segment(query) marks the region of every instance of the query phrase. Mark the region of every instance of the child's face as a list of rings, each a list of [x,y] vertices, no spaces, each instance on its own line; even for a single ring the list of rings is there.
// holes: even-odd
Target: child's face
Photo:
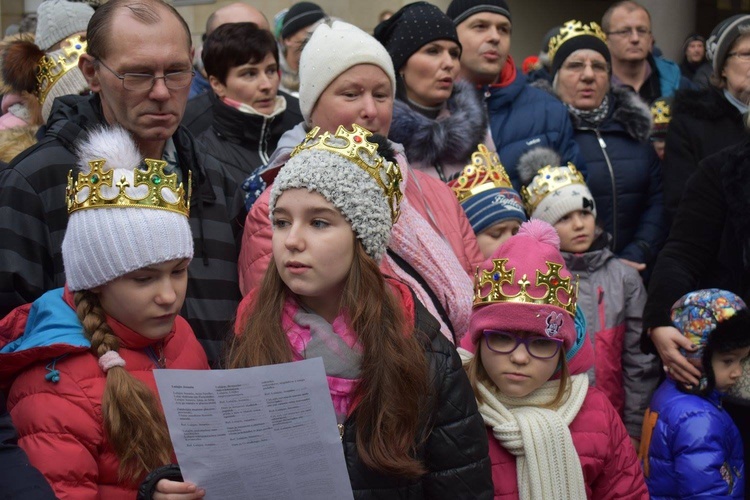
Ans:
[[[654,149],[659,159],[662,160],[664,159],[665,147],[665,141],[660,139],[656,140],[653,140],[652,143]]]
[[[537,358],[530,355],[525,345],[519,343],[515,349],[508,354],[502,354],[495,352],[488,347],[486,338],[482,336],[479,343],[481,360],[486,372],[499,391],[505,395],[513,397],[525,397],[540,387],[552,377],[558,366],[560,351],[553,357],[546,359]],[[540,335],[524,332],[511,332],[518,336],[525,338]]]
[[[567,214],[557,221],[554,226],[560,238],[561,243],[559,248],[563,251],[573,253],[582,253],[588,251],[595,238],[595,218],[592,212],[585,210],[575,210]]]
[[[506,220],[494,224],[481,232],[477,236],[477,242],[481,251],[485,258],[492,256],[497,248],[508,239],[517,233],[521,225],[518,220]]]
[[[285,191],[279,196],[273,214],[273,225],[272,248],[275,265],[282,280],[291,291],[297,295],[303,304],[327,320],[332,320],[337,314],[344,285],[351,268],[354,257],[355,236],[350,224],[336,207],[316,192],[298,188]]]
[[[92,290],[98,296],[102,307],[106,313],[121,323],[148,339],[160,339],[165,337],[171,332],[175,319],[183,304],[186,292],[189,259],[177,259],[136,270]]]
[[[743,362],[750,354],[750,347],[746,347],[720,353],[717,352],[713,353],[711,361],[716,383],[716,389],[721,392],[725,392],[731,388],[738,380],[743,372]]]

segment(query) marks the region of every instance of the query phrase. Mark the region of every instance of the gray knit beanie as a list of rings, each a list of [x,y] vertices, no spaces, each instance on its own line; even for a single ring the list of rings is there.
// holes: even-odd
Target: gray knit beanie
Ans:
[[[37,10],[38,18],[35,38],[35,42],[38,47],[45,51],[57,43],[69,37],[75,33],[87,30],[88,23],[94,13],[93,8],[86,3],[74,2],[63,0],[45,0]]]
[[[328,149],[313,149],[303,149],[293,156],[281,169],[275,179],[271,189],[269,204],[269,211],[272,222],[274,209],[280,195],[287,189],[304,188],[318,193],[340,210],[363,245],[366,253],[379,263],[386,251],[394,221],[391,207],[383,189],[369,173],[347,156]],[[401,179],[400,172],[395,164],[391,164],[397,173],[397,181],[394,187],[399,190],[398,183]],[[336,136],[341,138],[343,127],[339,127]],[[308,141],[317,128],[305,139]],[[382,158],[375,153],[375,160]],[[381,170],[381,179],[385,176]]]
[[[750,14],[738,14],[723,21],[715,27],[706,43],[707,59],[712,62],[713,71],[716,76],[720,76],[730,48],[733,44],[742,34],[748,32],[743,29],[750,30]]]

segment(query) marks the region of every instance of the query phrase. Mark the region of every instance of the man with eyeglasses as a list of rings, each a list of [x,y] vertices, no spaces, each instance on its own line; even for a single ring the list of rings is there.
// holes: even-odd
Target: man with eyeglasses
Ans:
[[[607,42],[612,58],[612,73],[611,82],[613,86],[631,86],[648,105],[661,97],[671,97],[677,89],[692,88],[690,82],[682,77],[679,66],[674,62],[652,55],[654,40],[651,30],[651,20],[649,12],[640,4],[631,0],[615,2],[604,14],[602,20],[602,27],[607,35]]]
[[[0,174],[0,318],[16,306],[32,301],[48,290],[63,286],[65,281],[61,252],[61,246],[67,222],[65,192],[68,172],[75,166],[75,147],[88,132],[102,126],[120,126],[130,133],[144,158],[167,160],[167,172],[176,173],[180,182],[188,182],[188,173],[193,172],[190,223],[194,238],[195,256],[189,267],[187,296],[181,314],[188,320],[211,361],[217,361],[223,348],[224,339],[240,297],[236,264],[238,251],[239,226],[233,222],[242,203],[234,198],[238,187],[222,165],[195,146],[194,139],[180,124],[193,75],[191,40],[188,26],[172,7],[160,0],[111,0],[99,8],[89,22],[87,31],[88,49],[79,58],[79,67],[94,94],[89,96],[66,95],[55,101],[44,136],[37,145],[25,151]],[[153,238],[163,239],[167,245],[169,234],[152,234]]]

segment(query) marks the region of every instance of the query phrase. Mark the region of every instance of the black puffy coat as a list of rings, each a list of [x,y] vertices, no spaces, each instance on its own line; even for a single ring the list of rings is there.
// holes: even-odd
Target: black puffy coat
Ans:
[[[659,250],[666,236],[667,231],[663,216],[663,204],[660,162],[649,140],[651,121],[650,111],[634,93],[623,88],[613,88],[610,92],[610,107],[608,115],[598,128],[592,128],[582,124],[576,116],[571,114],[577,142],[586,165],[586,182],[595,199],[598,222],[613,236],[612,249],[618,257],[641,263],[650,263]]]
[[[197,137],[197,141],[207,153],[219,160],[232,175],[237,183],[241,183],[257,168],[268,163],[269,158],[276,148],[279,140],[283,133],[297,125],[303,119],[293,110],[286,110],[272,117],[267,117],[257,114],[245,113],[223,103],[213,92],[209,92],[208,98],[212,104],[213,118],[211,126]]]
[[[672,117],[666,137],[665,155],[662,169],[665,209],[668,220],[672,222],[688,178],[698,169],[699,161],[728,147],[742,142],[746,137],[742,115],[736,107],[729,103],[721,90],[713,86],[707,89],[682,91],[676,94],[672,109]]]

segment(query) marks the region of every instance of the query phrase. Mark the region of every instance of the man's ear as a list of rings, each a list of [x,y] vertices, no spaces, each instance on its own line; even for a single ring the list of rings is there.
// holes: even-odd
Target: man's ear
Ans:
[[[99,92],[101,88],[97,66],[94,58],[88,54],[83,54],[79,57],[78,66],[85,79],[86,79],[92,92]]]

